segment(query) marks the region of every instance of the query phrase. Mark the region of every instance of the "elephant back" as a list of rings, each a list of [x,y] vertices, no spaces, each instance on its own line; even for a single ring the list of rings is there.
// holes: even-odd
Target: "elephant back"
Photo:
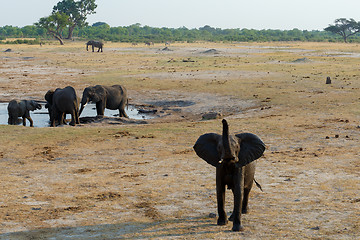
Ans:
[[[56,107],[57,108],[63,112],[72,111],[74,107],[78,108],[78,101],[75,89],[73,87],[69,86],[68,86],[63,89],[57,88],[59,89],[56,89],[53,95],[53,103]]]

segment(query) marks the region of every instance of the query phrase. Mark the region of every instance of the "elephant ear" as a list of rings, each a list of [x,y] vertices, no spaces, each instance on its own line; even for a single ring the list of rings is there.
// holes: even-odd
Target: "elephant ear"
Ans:
[[[206,133],[208,134],[201,135],[197,140],[194,146],[193,147],[197,155],[211,165],[215,167],[217,167],[219,164],[220,159],[220,155],[217,149],[218,143],[221,139],[221,135],[214,133]]]
[[[28,110],[32,109],[32,105],[31,100],[24,100],[22,101],[26,104],[25,105],[26,110]]]
[[[54,92],[53,90],[49,90],[45,95],[45,99],[51,106],[53,103],[53,98]]]
[[[242,133],[234,135],[238,138],[240,146],[240,151],[238,155],[239,159],[239,163],[240,167],[244,166],[257,159],[260,158],[265,150],[265,145],[259,137],[254,134],[250,133]]]
[[[93,98],[96,98],[96,101],[100,101],[106,98],[106,92],[105,88],[101,85],[96,85],[94,89],[92,89],[93,91],[94,97],[95,95],[97,96]]]

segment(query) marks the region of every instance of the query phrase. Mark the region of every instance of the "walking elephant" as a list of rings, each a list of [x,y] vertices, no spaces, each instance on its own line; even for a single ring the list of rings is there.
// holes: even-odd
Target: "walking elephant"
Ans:
[[[66,114],[71,114],[71,120],[70,125],[74,126],[79,123],[79,108],[78,99],[74,87],[68,86],[62,89],[58,87],[55,91],[49,90],[45,95],[45,99],[47,102],[47,106],[49,111],[50,117],[50,126],[55,128],[55,121],[57,121],[60,125],[64,123],[64,118]]]
[[[194,149],[197,155],[211,165],[216,167],[216,185],[218,212],[218,216],[217,225],[226,225],[228,221],[225,210],[225,186],[232,190],[234,197],[234,207],[233,212],[229,220],[233,221],[233,231],[242,231],[243,227],[241,224],[241,213],[247,213],[248,209],[248,199],[254,180],[256,159],[260,158],[265,150],[265,146],[261,139],[255,135],[250,133],[242,133],[234,135],[229,135],[229,129],[227,121],[222,119],[223,127],[223,131],[222,135],[214,133],[208,133],[200,136],[194,145]]]
[[[100,52],[100,49],[102,53],[103,51],[103,46],[104,44],[102,42],[90,40],[91,41],[88,41],[86,45],[87,45],[87,48],[86,48],[88,52],[88,46],[91,45],[92,47],[92,52],[94,52],[94,49],[95,47],[98,48],[98,52]]]
[[[104,114],[105,108],[112,110],[119,109],[119,116],[129,118],[125,111],[125,107],[128,103],[127,92],[125,87],[119,85],[107,86],[99,85],[94,86],[90,86],[84,89],[81,101],[80,111],[79,116],[88,102],[92,102],[96,103],[97,116],[103,116]]]
[[[30,116],[30,112],[28,111],[33,111],[37,109],[41,109],[41,105],[35,101],[33,100],[19,100],[21,101],[15,100],[11,100],[8,105],[8,116],[9,114],[8,123],[10,125],[16,125],[18,122],[18,118],[22,116],[23,122],[23,126],[26,126],[26,120],[27,118],[30,123],[30,127],[33,127],[33,121],[31,117]]]

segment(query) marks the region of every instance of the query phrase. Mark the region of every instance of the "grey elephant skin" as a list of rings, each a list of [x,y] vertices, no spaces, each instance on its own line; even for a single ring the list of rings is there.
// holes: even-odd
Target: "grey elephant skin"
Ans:
[[[18,124],[18,118],[22,116],[23,122],[23,126],[26,126],[26,120],[27,118],[30,123],[30,127],[33,127],[33,121],[31,117],[30,116],[30,112],[28,111],[33,111],[37,109],[41,109],[41,105],[35,101],[33,100],[11,100],[8,105],[8,116],[9,114],[8,123],[10,125],[14,125]]]
[[[47,106],[49,111],[50,117],[50,126],[55,128],[55,124],[56,120],[59,124],[64,124],[64,118],[66,114],[71,114],[71,120],[70,125],[74,126],[79,123],[79,108],[78,99],[74,87],[68,86],[62,89],[58,87],[55,91],[49,90],[45,95],[45,99],[47,102]]]
[[[99,49],[98,50],[97,52],[101,52],[99,51],[103,52],[103,45],[105,45],[101,42],[99,41],[95,41],[92,40],[88,41],[86,45],[88,46],[86,48],[88,52],[88,47],[91,46],[92,46],[92,52],[94,52],[94,49],[95,47]]]
[[[216,185],[218,212],[218,216],[217,225],[226,225],[228,221],[225,210],[225,186],[232,190],[234,197],[234,208],[230,220],[233,221],[233,231],[242,231],[243,227],[241,224],[241,213],[247,213],[248,209],[248,202],[249,196],[254,180],[256,159],[260,158],[265,150],[265,145],[259,137],[251,133],[242,133],[234,135],[229,135],[229,129],[227,121],[223,119],[223,131],[222,135],[214,133],[208,133],[200,136],[194,145],[194,149],[197,155],[211,165],[216,167]]]
[[[90,102],[96,103],[97,116],[104,116],[105,108],[112,110],[119,110],[119,116],[129,118],[125,111],[125,107],[128,103],[127,92],[126,88],[120,85],[107,86],[99,85],[94,86],[90,86],[84,89],[81,101],[80,112],[80,116],[84,108],[87,103]]]

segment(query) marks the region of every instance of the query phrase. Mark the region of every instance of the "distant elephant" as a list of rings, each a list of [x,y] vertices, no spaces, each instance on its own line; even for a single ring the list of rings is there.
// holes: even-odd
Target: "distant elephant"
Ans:
[[[86,45],[87,45],[87,52],[88,50],[88,46],[91,45],[92,47],[92,52],[94,52],[94,49],[95,47],[98,48],[98,52],[100,52],[100,49],[102,53],[103,51],[103,46],[104,44],[102,42],[90,40],[91,41],[88,41]]]
[[[73,126],[80,123],[79,120],[79,108],[78,99],[74,87],[68,86],[62,89],[58,87],[55,91],[49,90],[45,95],[45,99],[47,102],[47,106],[49,110],[50,118],[50,126],[55,128],[55,121],[57,121],[60,125],[64,123],[64,118],[66,114],[71,114],[71,121],[69,124]]]
[[[250,133],[242,133],[234,135],[229,135],[229,128],[226,120],[222,119],[223,131],[222,135],[214,133],[208,133],[200,136],[194,145],[194,149],[197,155],[211,165],[216,167],[216,184],[218,211],[218,216],[217,225],[226,225],[228,221],[225,210],[225,189],[226,185],[232,190],[234,197],[234,208],[230,220],[233,221],[233,231],[242,231],[243,227],[241,224],[241,213],[247,213],[248,209],[248,198],[253,184],[255,171],[255,160],[261,157],[265,150],[265,146],[261,139],[255,135]]]
[[[30,127],[33,127],[33,121],[30,115],[29,111],[33,111],[37,109],[41,109],[41,105],[35,101],[33,100],[20,100],[22,101],[15,100],[11,100],[8,105],[8,114],[9,116],[8,120],[8,124],[12,125],[16,125],[18,122],[18,118],[22,116],[23,122],[23,126],[26,126],[26,120],[27,118],[30,123]]]
[[[125,87],[118,85],[108,86],[98,85],[95,86],[90,86],[84,89],[82,97],[80,111],[79,116],[80,116],[85,106],[88,102],[92,102],[96,103],[97,116],[103,116],[104,114],[105,108],[113,110],[119,109],[119,116],[129,118],[125,111],[125,107],[128,103],[127,92]]]

